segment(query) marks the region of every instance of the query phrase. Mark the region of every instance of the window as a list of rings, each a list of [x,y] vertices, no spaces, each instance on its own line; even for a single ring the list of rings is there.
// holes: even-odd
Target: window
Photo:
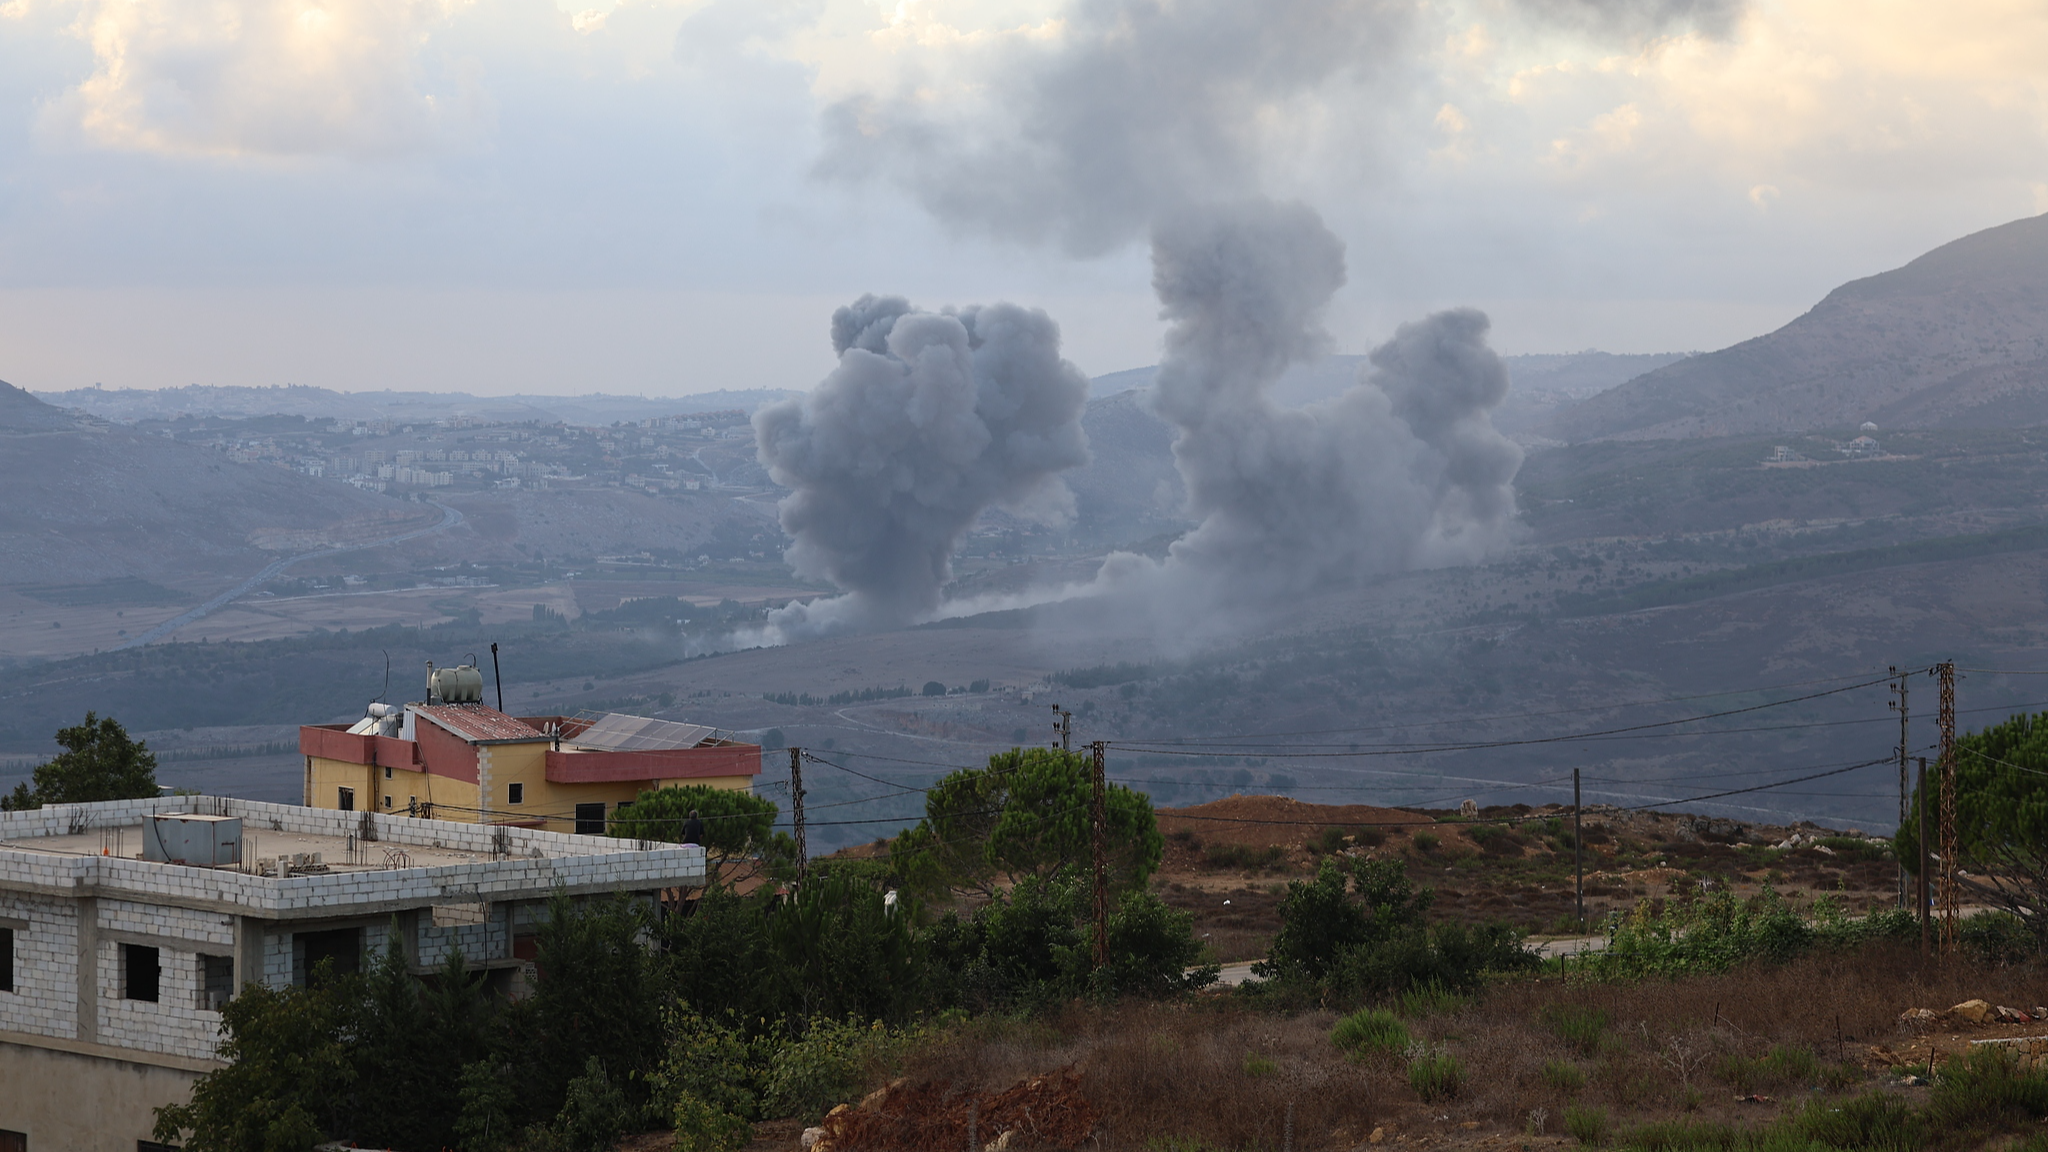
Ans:
[[[355,789],[341,786],[338,790],[338,809],[342,811],[355,811]]]
[[[362,930],[357,928],[294,933],[294,982],[303,986],[316,982],[323,974],[323,962],[329,965],[324,971],[327,976],[339,976],[357,973],[361,969]]]
[[[0,992],[15,992],[13,974],[14,940],[14,928],[0,926]]]
[[[138,1140],[136,1144],[136,1152],[180,1152],[178,1146],[143,1140]]]
[[[393,779],[393,769],[389,766],[384,766],[384,778],[388,780]]]
[[[389,793],[383,796],[383,805],[386,809],[390,809],[392,806],[392,797]]]
[[[199,1007],[206,1010],[219,1011],[232,996],[234,981],[234,965],[231,957],[201,954],[199,958],[201,972]]]
[[[508,804],[523,804],[523,783],[515,782],[508,785]]]
[[[129,1000],[156,1003],[159,999],[160,973],[160,953],[158,948],[143,945],[123,944],[122,949],[122,969],[123,997]]]
[[[602,835],[605,831],[605,805],[601,802],[595,803],[580,803],[575,805],[575,832],[580,835]]]
[[[21,1132],[9,1130],[0,1130],[0,1152],[27,1152],[28,1146],[26,1135]]]

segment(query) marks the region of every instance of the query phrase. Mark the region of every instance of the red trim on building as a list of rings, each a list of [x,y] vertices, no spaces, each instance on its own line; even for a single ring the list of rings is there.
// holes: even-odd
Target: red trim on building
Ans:
[[[634,752],[547,752],[545,778],[552,783],[628,782],[760,775],[762,749],[756,745],[732,744],[682,749]]]
[[[474,784],[479,782],[479,759],[477,747],[458,736],[434,725],[416,723],[414,727],[421,764],[429,774]]]
[[[351,763],[417,770],[418,766],[416,745],[412,742],[390,737],[349,733],[346,725],[301,726],[299,745],[302,754]]]

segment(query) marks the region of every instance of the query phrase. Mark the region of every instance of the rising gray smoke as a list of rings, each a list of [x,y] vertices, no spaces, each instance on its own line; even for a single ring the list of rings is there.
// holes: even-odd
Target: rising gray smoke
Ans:
[[[845,627],[898,627],[927,616],[938,606],[956,544],[981,512],[993,504],[1044,522],[1070,517],[1073,501],[1057,473],[1089,460],[1080,421],[1088,380],[1059,355],[1059,327],[1042,311],[1001,304],[935,313],[916,311],[904,298],[866,296],[833,315],[832,340],[841,362],[810,394],[761,409],[753,419],[761,460],[777,483],[792,490],[778,505],[782,526],[795,541],[786,558],[801,576],[830,580],[846,595],[784,609],[769,619],[776,640]]]
[[[926,77],[909,75],[896,88],[859,94],[824,109],[822,173],[841,179],[891,181],[950,224],[1029,244],[1054,243],[1074,254],[1097,255],[1142,236],[1160,219],[1187,206],[1269,192],[1308,147],[1368,155],[1419,106],[1433,108],[1425,59],[1450,26],[1427,27],[1424,19],[1449,20],[1448,8],[1389,0],[1074,0],[1053,35],[1004,38],[977,63],[974,80],[986,99],[973,106],[932,98]],[[1623,44],[1693,27],[1716,35],[1731,28],[1747,0],[1504,0],[1499,14]]]
[[[1473,309],[1448,310],[1400,327],[1393,339],[1373,351],[1359,384],[1333,400],[1299,409],[1278,409],[1265,394],[1290,364],[1320,355],[1327,343],[1320,318],[1344,276],[1344,246],[1308,207],[1253,201],[1183,213],[1154,233],[1154,285],[1170,324],[1153,400],[1156,412],[1179,429],[1173,449],[1198,526],[1174,545],[1165,564],[1153,572],[1133,557],[1118,557],[1104,569],[1107,585],[1164,580],[1214,606],[1256,607],[1308,589],[1384,572],[1478,558],[1507,540],[1514,527],[1513,480],[1523,453],[1492,427],[1490,412],[1507,394],[1506,369],[1486,344],[1487,318]]]

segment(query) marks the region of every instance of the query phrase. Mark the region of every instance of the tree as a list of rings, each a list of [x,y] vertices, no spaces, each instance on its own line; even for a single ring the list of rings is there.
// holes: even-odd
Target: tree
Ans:
[[[274,989],[258,984],[247,985],[223,1008],[219,1055],[227,1064],[198,1078],[188,1103],[157,1108],[153,1135],[158,1142],[182,1146],[195,1152],[307,1152],[320,1142],[340,1115],[353,1072],[341,1039],[347,1005],[358,989],[351,976],[315,987]]]
[[[1958,877],[1970,900],[2000,905],[2027,926],[2039,948],[2048,947],[2048,713],[2015,715],[2001,724],[1960,737],[1956,743],[1956,826],[1958,841]],[[1938,835],[1943,780],[1939,771],[1929,771],[1925,797],[1916,789],[1909,815],[1894,838],[1895,849],[1910,870],[1918,868],[1921,806],[1929,806],[1927,826]],[[1931,896],[1939,884],[1930,884]]]
[[[779,810],[776,804],[749,791],[690,785],[642,792],[632,806],[613,819],[607,832],[613,837],[681,843],[688,815],[696,810],[703,825],[703,838],[711,884],[718,884],[729,861],[759,859],[766,865],[793,854],[793,844],[786,844],[787,837],[774,834],[773,826]]]
[[[1014,749],[992,756],[987,767],[953,772],[927,793],[925,819],[898,837],[891,848],[907,884],[931,896],[971,894],[988,897],[1029,877],[1047,877],[1088,863],[1092,856],[1092,770],[1088,757],[1054,748]],[[1112,889],[1140,888],[1160,863],[1164,844],[1148,797],[1113,783],[1105,791],[1106,840]]]
[[[60,803],[86,803],[130,799],[153,798],[161,794],[154,775],[157,760],[144,743],[130,739],[123,726],[110,717],[102,719],[90,710],[81,725],[60,729],[55,739],[66,751],[33,771],[33,791],[24,783],[0,801],[0,810],[24,810]]]

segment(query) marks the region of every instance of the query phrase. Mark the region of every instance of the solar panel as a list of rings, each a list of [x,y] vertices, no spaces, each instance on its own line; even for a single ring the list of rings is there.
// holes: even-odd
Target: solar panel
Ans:
[[[567,743],[579,748],[602,751],[646,751],[694,748],[715,734],[712,727],[607,712]]]

